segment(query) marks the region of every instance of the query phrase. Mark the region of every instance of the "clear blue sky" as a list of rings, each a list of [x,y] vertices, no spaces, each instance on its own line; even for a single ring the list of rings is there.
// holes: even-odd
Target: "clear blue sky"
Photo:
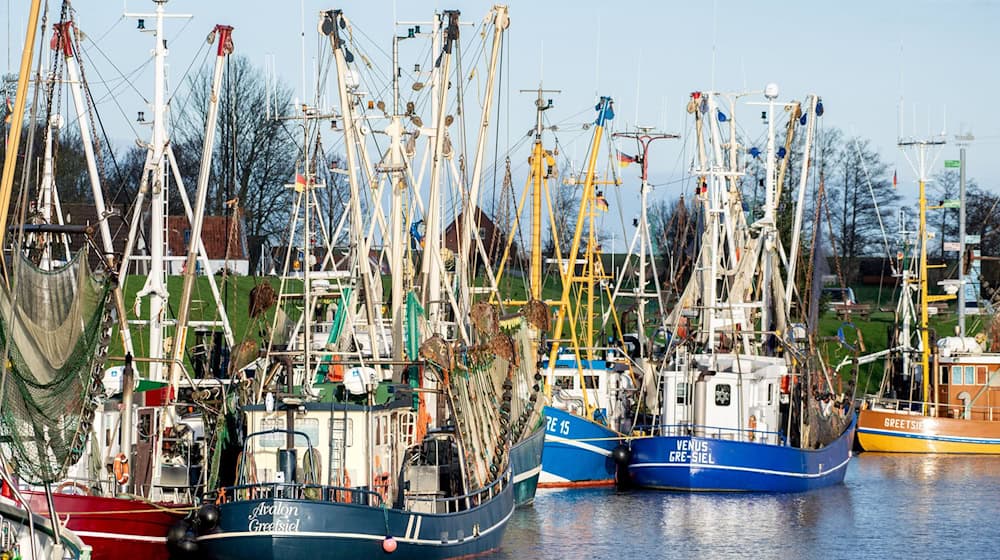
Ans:
[[[516,89],[536,87],[544,72],[544,86],[562,90],[549,116],[552,121],[584,122],[597,94],[615,96],[619,130],[635,122],[658,125],[676,133],[683,131],[684,106],[690,91],[760,89],[770,80],[781,85],[781,99],[803,99],[807,93],[821,94],[826,107],[825,124],[871,139],[885,158],[899,170],[900,188],[914,192],[914,176],[897,148],[900,97],[904,98],[904,132],[921,136],[947,128],[949,142],[960,129],[971,131],[978,139],[968,150],[969,177],[1000,191],[1000,112],[992,98],[999,90],[1000,2],[981,0],[944,0],[807,2],[726,0],[693,2],[641,1],[619,2],[512,0],[510,4],[509,54],[510,112],[505,118],[517,137],[534,123],[531,97],[516,95]],[[301,1],[171,0],[167,11],[193,13],[191,23],[168,23],[172,84],[177,86],[214,23],[233,24],[236,50],[260,65],[272,54],[283,79],[301,91]],[[338,5],[308,0],[304,4],[308,70],[315,50],[317,12],[341,6],[355,26],[389,50],[394,9],[399,20],[428,20],[435,9],[459,8],[465,21],[480,21],[492,4],[487,1],[364,1]],[[78,24],[117,67],[128,73],[148,58],[152,39],[135,31],[135,21],[121,19],[124,5],[131,11],[152,11],[149,0],[77,0]],[[126,121],[145,108],[136,91],[118,86],[116,97],[125,114],[108,98],[99,107],[116,140],[131,142],[133,135]],[[11,66],[17,66],[28,2],[9,0],[2,17],[11,21]],[[652,165],[653,178],[679,175],[683,167],[679,143],[672,147],[661,145]],[[134,76],[134,86],[149,96],[151,65]],[[98,56],[94,60],[105,79],[115,77],[109,62]],[[958,148],[950,143],[941,158],[957,158]],[[744,120],[755,111],[746,109]]]

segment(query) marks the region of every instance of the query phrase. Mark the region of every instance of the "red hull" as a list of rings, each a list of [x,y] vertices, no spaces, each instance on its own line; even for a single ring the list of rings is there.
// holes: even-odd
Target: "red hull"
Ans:
[[[72,494],[54,493],[55,507],[63,523],[93,549],[91,559],[99,560],[168,560],[169,554],[166,545],[166,534],[172,524],[184,517],[187,507],[164,503],[163,508],[175,508],[172,512],[145,502],[133,500]],[[31,502],[32,508],[39,513],[48,513],[44,492],[25,491]]]

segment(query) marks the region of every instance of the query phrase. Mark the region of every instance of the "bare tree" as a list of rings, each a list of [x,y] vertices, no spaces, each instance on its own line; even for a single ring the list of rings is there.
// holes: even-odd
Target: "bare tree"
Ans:
[[[885,224],[893,212],[892,208],[901,197],[892,184],[888,174],[889,167],[867,139],[849,138],[841,145],[839,156],[831,170],[835,173],[826,176],[827,190],[830,195],[833,235],[842,258],[850,259],[879,252],[882,240],[879,219]]]
[[[211,166],[208,212],[217,215],[224,214],[226,201],[237,199],[245,214],[247,236],[259,239],[276,239],[287,229],[288,191],[284,186],[294,179],[296,162],[299,151],[294,132],[274,117],[290,113],[293,91],[282,83],[272,84],[270,93],[263,72],[243,56],[231,56],[225,71],[219,105],[218,140]],[[206,70],[191,79],[190,110],[182,112],[175,126],[175,151],[188,190],[194,190],[202,146],[212,74]]]

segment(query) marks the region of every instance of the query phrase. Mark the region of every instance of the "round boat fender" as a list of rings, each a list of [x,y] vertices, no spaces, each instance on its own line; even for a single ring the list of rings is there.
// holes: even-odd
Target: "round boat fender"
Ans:
[[[197,513],[197,520],[200,533],[208,533],[214,531],[218,526],[220,519],[220,509],[214,504],[209,503],[201,506]]]
[[[624,444],[618,444],[612,451],[611,456],[615,463],[620,466],[627,466],[631,458],[631,450]]]
[[[113,473],[118,484],[127,484],[130,478],[128,458],[124,453],[120,453],[115,456],[113,466]]]

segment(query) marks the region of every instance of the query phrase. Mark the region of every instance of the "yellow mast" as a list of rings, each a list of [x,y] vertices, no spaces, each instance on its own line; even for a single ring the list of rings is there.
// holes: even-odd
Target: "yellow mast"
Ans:
[[[912,146],[916,147],[918,160],[919,183],[919,218],[918,237],[920,244],[919,278],[920,284],[920,324],[921,346],[922,404],[922,414],[926,415],[928,411],[928,403],[930,399],[930,383],[931,377],[930,364],[929,321],[928,307],[930,303],[952,300],[956,297],[952,295],[930,295],[928,289],[928,281],[927,274],[929,266],[927,262],[927,229],[926,213],[927,209],[926,192],[926,159],[928,146],[944,145],[944,140],[940,139],[914,140],[900,141],[899,146],[903,147]]]
[[[30,9],[27,29],[20,67],[13,111],[9,128],[2,179],[0,179],[0,251],[2,251],[9,209],[15,171],[22,129],[31,62],[33,58],[33,51],[41,6],[41,0],[33,0]]]
[[[549,379],[545,386],[546,395],[551,396],[551,376],[556,365],[561,337],[567,312],[570,308],[570,298],[574,283],[584,279],[588,285],[588,301],[593,297],[593,263],[594,235],[593,228],[595,171],[600,144],[606,120],[613,118],[612,101],[610,97],[601,97],[597,107],[598,115],[596,120],[581,200],[572,243],[566,259],[566,269],[563,279],[563,288],[558,308],[548,365]],[[588,253],[586,263],[586,278],[576,277],[576,263],[580,248],[585,219],[591,225],[588,235]],[[585,308],[588,322],[586,344],[588,360],[593,358],[593,330],[592,319],[589,315],[593,302],[588,302]],[[575,321],[575,317],[570,317],[569,325],[577,366],[582,368]],[[590,418],[593,408],[589,400],[586,382],[581,382],[581,390],[585,412],[585,417]]]

